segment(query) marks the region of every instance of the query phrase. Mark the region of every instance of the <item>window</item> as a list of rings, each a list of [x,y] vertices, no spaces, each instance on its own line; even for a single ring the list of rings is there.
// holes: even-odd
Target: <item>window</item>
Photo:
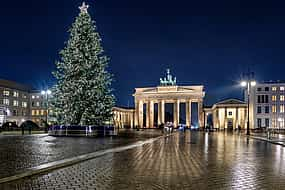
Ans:
[[[269,127],[269,118],[265,118],[265,127]]]
[[[269,106],[265,106],[265,113],[269,113]]]
[[[284,118],[278,118],[279,126],[280,128],[284,128]]]
[[[27,108],[27,102],[22,102],[22,106],[23,108]]]
[[[36,106],[39,107],[40,106],[40,102],[36,102]]]
[[[14,91],[13,94],[14,97],[19,97],[19,93],[16,91]]]
[[[276,95],[273,95],[272,97],[272,101],[275,102],[277,99]]]
[[[262,107],[260,106],[257,107],[257,112],[258,114],[262,113]]]
[[[265,91],[269,91],[269,87],[265,87]]]
[[[262,119],[260,118],[257,119],[257,124],[258,128],[261,128],[262,126]]]
[[[35,96],[33,94],[32,99],[35,99]]]
[[[38,99],[41,97],[37,96],[35,97]]]
[[[265,95],[265,103],[268,103],[269,101],[268,95]]]
[[[277,91],[277,87],[273,86],[275,87],[272,87],[272,91]]]
[[[9,103],[9,99],[3,99],[3,104],[5,105],[9,105],[10,101]]]
[[[7,90],[4,90],[3,93],[4,96],[9,96],[10,94],[11,93]]]
[[[261,97],[262,96],[258,95],[258,101],[256,102],[261,103]]]
[[[232,116],[232,112],[230,110],[228,114],[230,115],[228,116]]]
[[[276,111],[276,105],[272,105],[272,113],[276,113],[277,109]]]
[[[264,103],[265,101],[265,96],[263,94],[261,97],[261,103]]]
[[[274,117],[272,120],[272,127],[275,128],[276,128],[276,119]]]
[[[34,110],[32,110],[32,116],[36,115],[36,111]]]
[[[262,88],[260,87],[258,88],[257,89],[258,92],[262,91]]]
[[[285,87],[284,89],[284,86],[281,86],[280,89],[280,91],[284,91]]]
[[[284,101],[284,95],[280,95],[280,101]]]
[[[280,113],[284,113],[284,105],[280,105]]]
[[[18,106],[19,102],[16,100],[13,101],[13,106]]]
[[[27,98],[26,94],[22,94],[22,98],[26,99]]]

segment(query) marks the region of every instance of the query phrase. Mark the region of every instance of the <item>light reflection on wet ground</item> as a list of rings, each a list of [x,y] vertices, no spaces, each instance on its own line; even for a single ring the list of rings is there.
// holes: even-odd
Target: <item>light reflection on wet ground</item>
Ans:
[[[244,136],[235,134],[217,133],[188,132],[185,134],[176,133],[173,137],[164,138],[151,144],[148,144],[141,147],[119,153],[109,154],[105,156],[51,172],[48,174],[37,176],[7,184],[2,185],[2,188],[9,189],[45,189],[49,188],[62,189],[142,189],[146,190],[151,189],[226,189],[285,189],[285,169],[284,148],[280,146],[267,143],[263,141],[248,139]]]
[[[120,130],[120,137],[105,137],[107,138],[99,137],[95,138],[75,137],[54,137],[45,135],[19,136],[8,136],[0,135],[0,178],[4,177],[9,176],[24,169],[40,165],[41,164],[59,160],[92,152],[104,149],[107,149],[124,145],[130,144],[139,140],[143,140],[161,135],[161,131],[154,131],[150,130],[146,131],[132,131]]]

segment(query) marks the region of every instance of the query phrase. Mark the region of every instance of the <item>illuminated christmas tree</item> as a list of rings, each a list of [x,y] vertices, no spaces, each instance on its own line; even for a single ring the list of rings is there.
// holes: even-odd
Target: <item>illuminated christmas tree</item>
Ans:
[[[60,53],[61,60],[56,63],[57,70],[53,73],[57,81],[57,82],[53,90],[53,99],[52,104],[56,114],[59,124],[72,125],[101,125],[112,117],[112,108],[114,105],[115,99],[112,93],[111,86],[112,78],[110,73],[106,69],[109,59],[104,55],[104,51],[101,45],[101,39],[99,34],[96,29],[95,23],[88,12],[88,6],[84,2],[80,8],[79,16],[77,17],[70,30],[70,37],[64,49]]]

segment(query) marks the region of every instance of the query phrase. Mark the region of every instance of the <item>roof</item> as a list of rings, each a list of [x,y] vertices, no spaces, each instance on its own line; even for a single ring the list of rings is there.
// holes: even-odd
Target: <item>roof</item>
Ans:
[[[32,87],[27,85],[21,84],[13,81],[2,79],[0,79],[0,87],[4,87],[7,88],[20,90],[30,92],[28,91],[32,90]]]
[[[245,102],[238,99],[228,99],[221,101],[215,104],[216,105],[232,104],[247,104]]]

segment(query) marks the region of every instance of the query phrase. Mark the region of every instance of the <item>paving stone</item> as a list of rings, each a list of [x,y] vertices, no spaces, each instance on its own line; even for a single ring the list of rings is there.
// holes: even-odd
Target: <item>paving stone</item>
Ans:
[[[285,150],[283,147],[262,142],[235,134],[219,133],[211,133],[207,134],[200,132],[187,133],[183,134],[178,133],[170,137],[164,138],[147,145],[118,153],[110,154],[68,167],[53,171],[47,174],[40,175],[0,185],[0,189],[15,189],[22,190],[35,188],[44,189],[90,189],[111,190],[124,189],[147,190],[157,189],[170,190],[196,189],[201,190],[208,189],[212,190],[221,189],[231,189],[235,190],[248,189],[285,189]]]

